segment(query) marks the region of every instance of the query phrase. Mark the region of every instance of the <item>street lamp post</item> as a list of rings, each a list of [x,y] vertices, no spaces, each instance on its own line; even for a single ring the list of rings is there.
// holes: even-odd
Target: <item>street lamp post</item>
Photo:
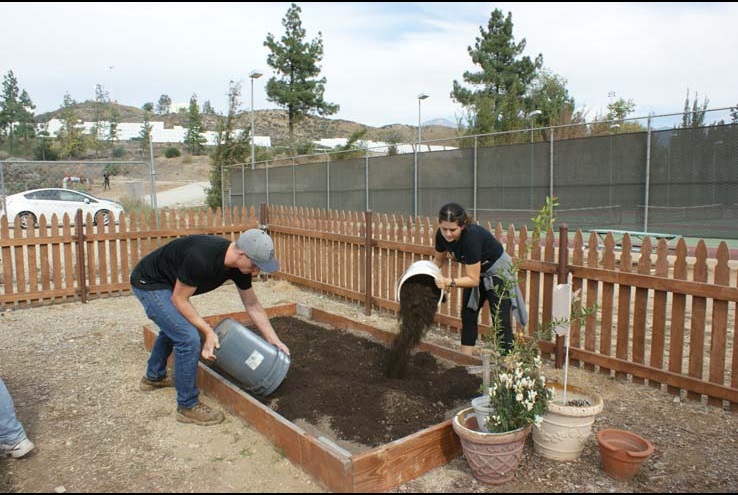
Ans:
[[[426,99],[430,96],[424,93],[421,93],[417,95],[418,101],[418,145],[419,147],[421,140],[422,142],[421,121],[421,104],[422,100]]]
[[[529,188],[530,194],[529,198],[531,211],[535,209],[535,205],[534,204],[535,200],[533,179],[534,175],[534,158],[533,135],[533,129],[534,127],[533,122],[533,118],[537,116],[542,114],[542,110],[535,110],[530,112],[525,115],[526,119],[528,119],[530,127],[530,149],[529,172]]]
[[[526,118],[529,119],[530,128],[530,142],[533,143],[533,130],[534,126],[533,121],[533,117],[543,114],[541,110],[534,110],[527,114],[526,113]]]
[[[424,93],[420,93],[417,95],[418,101],[418,136],[417,143],[415,147],[414,157],[413,182],[413,215],[418,216],[418,154],[422,137],[421,130],[421,104],[422,100],[426,99],[430,96]]]
[[[264,74],[258,70],[254,70],[248,74],[251,80],[251,160],[252,170],[256,169],[255,168],[255,146],[254,142],[255,130],[254,126],[255,126],[254,99],[254,80],[259,78]]]

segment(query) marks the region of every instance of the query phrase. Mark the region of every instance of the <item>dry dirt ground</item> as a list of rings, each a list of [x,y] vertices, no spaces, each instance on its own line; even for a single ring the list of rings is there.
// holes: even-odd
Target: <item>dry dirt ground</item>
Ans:
[[[321,488],[246,423],[227,413],[225,423],[210,427],[180,424],[175,421],[175,392],[171,389],[143,393],[137,388],[148,354],[142,344],[142,325],[149,321],[133,295],[0,313],[0,374],[13,395],[18,415],[38,449],[31,457],[19,460],[0,459],[0,492],[322,492]],[[647,386],[620,381],[578,369],[571,369],[570,382],[601,393],[606,407],[594,423],[594,430],[609,427],[629,429],[652,441],[656,450],[631,482],[612,481],[601,469],[594,433],[579,461],[565,463],[546,460],[534,453],[529,442],[515,480],[501,486],[486,486],[475,481],[463,457],[397,488],[396,492],[698,492],[738,491],[738,413],[688,401]],[[361,307],[301,289],[284,281],[271,280],[254,285],[265,307],[296,301],[396,332],[396,318],[378,313],[366,318]],[[234,287],[227,286],[193,299],[202,315],[213,315],[242,309]],[[458,340],[433,330],[425,338],[455,348]],[[561,378],[561,370],[548,373]]]

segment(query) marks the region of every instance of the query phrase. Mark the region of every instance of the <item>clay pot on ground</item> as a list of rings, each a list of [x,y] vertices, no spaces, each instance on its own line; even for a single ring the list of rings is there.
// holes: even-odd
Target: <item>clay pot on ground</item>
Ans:
[[[609,428],[598,431],[596,436],[599,446],[603,470],[611,477],[617,480],[628,481],[638,472],[642,464],[654,451],[654,447],[649,441],[634,433],[624,430]]]
[[[567,461],[576,460],[581,454],[590,436],[591,428],[596,415],[600,413],[604,407],[602,398],[598,394],[584,390],[575,386],[567,385],[566,403],[563,403],[563,385],[555,382],[551,382],[546,385],[554,389],[554,398],[549,402],[548,410],[543,416],[543,420],[540,426],[534,426],[533,433],[534,451],[542,456],[552,460]]]
[[[532,429],[532,425],[508,432],[502,433],[480,432],[476,414],[473,407],[460,410],[454,417],[452,424],[454,430],[460,439],[465,457],[475,478],[484,483],[497,485],[510,481],[513,477],[521,459],[526,439]]]

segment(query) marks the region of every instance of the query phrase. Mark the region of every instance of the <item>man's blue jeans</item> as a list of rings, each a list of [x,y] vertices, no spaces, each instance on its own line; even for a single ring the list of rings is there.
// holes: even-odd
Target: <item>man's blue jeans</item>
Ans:
[[[171,300],[172,290],[159,290],[147,291],[132,287],[133,292],[143,306],[148,317],[158,326],[160,331],[152,349],[147,365],[146,376],[153,381],[165,378],[167,361],[174,350],[174,380],[177,393],[177,402],[180,407],[188,409],[193,407],[198,403],[199,391],[196,384],[197,367],[201,350],[201,342],[199,332],[174,306]]]
[[[0,379],[0,444],[13,446],[27,437],[24,428],[17,418],[16,415],[13,401],[2,379]]]

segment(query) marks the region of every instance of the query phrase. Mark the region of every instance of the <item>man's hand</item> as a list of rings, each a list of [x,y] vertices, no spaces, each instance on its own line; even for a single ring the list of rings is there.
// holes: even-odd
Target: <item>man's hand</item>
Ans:
[[[290,354],[289,348],[280,340],[278,338],[276,342],[269,342],[271,343],[277,347],[283,352],[289,356]]]
[[[201,353],[201,357],[206,360],[215,360],[216,358],[213,353],[215,349],[219,349],[219,338],[214,332],[210,332],[210,334],[206,337],[202,347]]]

